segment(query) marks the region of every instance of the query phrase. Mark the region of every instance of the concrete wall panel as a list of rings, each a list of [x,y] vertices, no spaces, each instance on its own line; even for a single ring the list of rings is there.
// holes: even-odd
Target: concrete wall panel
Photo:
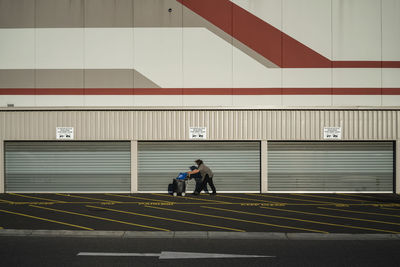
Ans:
[[[84,70],[78,70],[74,69],[70,70],[65,69],[61,70],[47,69],[42,69],[38,70],[35,70],[35,83],[37,88],[84,88]]]
[[[29,0],[21,0],[17,1],[13,0],[0,0],[0,28],[31,28],[35,26],[35,1]]]
[[[332,104],[335,106],[381,106],[381,95],[333,95],[332,98]]]
[[[133,27],[133,0],[120,0],[116,1],[104,0],[84,0],[85,20],[85,27]]]
[[[37,95],[36,98],[36,105],[41,106],[59,106],[57,107],[64,106],[76,106],[76,107],[85,105],[85,96],[81,95],[61,95],[63,96],[55,95]]]
[[[33,69],[35,64],[35,31],[32,29],[0,29],[0,69]]]
[[[369,68],[361,69],[338,68],[332,70],[332,77],[333,81],[332,84],[333,88],[343,87],[346,88],[379,88],[381,87],[382,79],[382,69]]]
[[[134,33],[132,28],[85,28],[85,68],[92,69],[133,69],[133,37]]]
[[[400,24],[400,1],[396,0],[382,0],[382,60],[400,60],[400,30],[399,32]]]
[[[1,95],[0,98],[0,106],[5,107],[7,107],[8,104],[12,104],[16,107],[32,107],[36,106],[36,96],[34,95]],[[17,90],[21,90],[19,89],[14,89]]]
[[[36,52],[36,64],[35,68],[40,69],[84,69],[84,28],[72,28],[70,29],[36,29],[36,38],[35,42]]]
[[[182,28],[135,28],[134,33],[134,67],[135,69],[154,83],[164,88],[181,88],[183,83],[182,72]]]
[[[0,71],[0,88],[34,88],[35,86],[35,71],[32,69],[27,70],[17,69],[3,69],[1,70]]]
[[[52,28],[64,28],[83,27],[84,25],[83,15],[84,11],[83,5],[85,1],[83,0],[35,0],[36,13],[35,20],[35,27]]]
[[[368,60],[372,61],[381,60],[381,54],[382,50],[381,45],[382,24],[381,11],[381,0],[332,0],[332,12],[333,56],[333,60]]]
[[[282,98],[282,105],[287,106],[331,106],[332,96],[330,95],[283,95]]]
[[[328,69],[324,68],[316,69],[312,68],[308,69],[294,68],[288,68],[286,69],[282,69],[282,86],[290,88],[328,88],[332,87],[332,69]]]
[[[332,59],[332,48],[331,21],[332,23],[331,17],[332,13],[331,6],[331,0],[282,0],[283,10],[282,16],[283,22],[283,31],[290,36],[316,51],[327,58]]]
[[[273,26],[278,29],[282,30],[282,0],[232,0],[230,1],[249,12]]]

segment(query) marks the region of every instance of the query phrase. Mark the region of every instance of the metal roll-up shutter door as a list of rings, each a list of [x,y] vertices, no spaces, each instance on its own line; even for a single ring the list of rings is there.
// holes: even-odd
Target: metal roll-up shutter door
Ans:
[[[5,162],[6,192],[130,192],[130,142],[67,142],[5,142]]]
[[[213,180],[218,192],[260,192],[260,146],[259,142],[138,142],[138,188],[140,192],[166,192],[173,178],[177,177],[178,173],[188,171],[190,166],[195,165],[194,160],[198,159],[202,159],[206,165],[210,167],[215,175]],[[187,191],[193,192],[196,181],[192,180],[188,184]]]
[[[394,175],[393,160],[394,151],[392,142],[268,142],[268,191],[315,192],[393,192],[393,179]]]

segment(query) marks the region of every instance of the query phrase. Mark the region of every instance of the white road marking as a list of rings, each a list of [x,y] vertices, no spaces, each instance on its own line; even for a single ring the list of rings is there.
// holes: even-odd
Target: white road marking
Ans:
[[[270,257],[274,257],[276,256],[256,255],[251,255],[229,254],[222,254],[206,253],[184,252],[175,252],[163,251],[160,253],[119,253],[97,252],[81,252],[76,255],[79,256],[105,256],[124,257],[128,256],[129,257],[159,257],[159,259],[185,259],[206,258],[249,258]]]

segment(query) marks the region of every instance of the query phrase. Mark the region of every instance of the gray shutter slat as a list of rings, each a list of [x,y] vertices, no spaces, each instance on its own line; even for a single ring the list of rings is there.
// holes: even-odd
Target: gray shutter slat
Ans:
[[[138,142],[138,188],[140,192],[151,191],[161,191],[166,192],[169,184],[179,173],[188,171],[190,166],[195,165],[194,160],[201,158],[214,172],[214,181],[217,191],[237,191],[241,192],[252,191],[260,191],[260,146],[258,142]],[[187,192],[193,192],[195,184],[194,179],[188,182]]]
[[[100,192],[130,192],[130,142],[69,142],[6,142],[5,149],[6,173],[6,191],[11,192]]]
[[[271,142],[268,142],[268,191],[325,191],[329,192],[342,191],[376,191],[393,192],[393,142]]]

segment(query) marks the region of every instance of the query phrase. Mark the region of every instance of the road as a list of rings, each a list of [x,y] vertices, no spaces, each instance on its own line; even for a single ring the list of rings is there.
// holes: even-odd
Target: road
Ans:
[[[398,266],[400,259],[399,247],[400,241],[392,240],[373,241],[361,240],[344,241],[310,240],[233,240],[189,239],[185,238],[177,239],[134,239],[82,238],[26,237],[0,237],[0,256],[2,260],[2,266],[192,266],[307,266]],[[243,258],[233,258],[167,259],[160,259],[159,254],[170,251],[179,252],[230,254],[269,256],[276,257]],[[77,256],[81,252],[124,253],[146,253],[146,256]]]

